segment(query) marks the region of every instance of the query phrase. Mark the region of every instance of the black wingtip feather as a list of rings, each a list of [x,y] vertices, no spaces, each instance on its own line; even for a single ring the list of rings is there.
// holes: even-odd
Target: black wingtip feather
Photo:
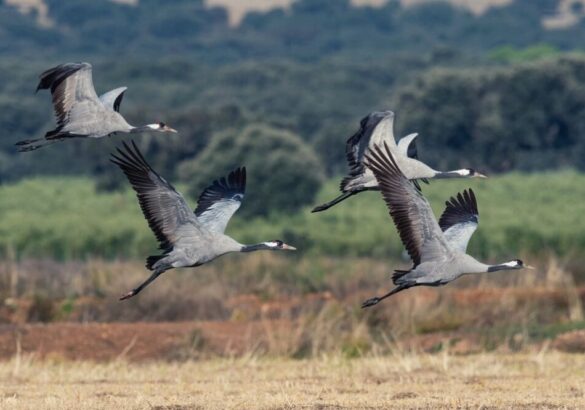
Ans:
[[[349,176],[345,178],[340,187],[341,191],[345,193],[345,185],[355,177],[361,175],[364,171],[363,159],[369,145],[371,137],[376,128],[383,119],[386,118],[387,113],[383,112],[372,112],[361,119],[359,129],[346,140],[346,158],[349,168]]]
[[[137,194],[140,206],[147,221],[150,227],[159,241],[159,248],[166,251],[172,248],[173,244],[171,240],[167,237],[161,224],[161,214],[160,205],[155,198],[157,194],[156,191],[162,189],[171,194],[176,195],[176,198],[180,198],[180,194],[176,192],[173,186],[166,181],[152,169],[133,140],[130,145],[123,141],[123,148],[117,148],[117,153],[110,154],[110,161],[118,166],[125,174]]]
[[[36,93],[37,92],[42,89],[50,89],[52,93],[65,79],[81,69],[89,65],[86,63],[65,63],[52,68],[45,71],[39,76],[40,78],[39,83],[36,89]]]
[[[420,233],[415,232],[417,229],[414,224],[409,208],[404,202],[405,196],[411,195],[413,191],[420,196],[420,193],[404,175],[398,166],[387,144],[384,142],[383,148],[380,146],[376,146],[367,153],[365,157],[365,163],[373,172],[379,184],[384,199],[389,209],[392,218],[404,245],[413,262],[415,267],[420,264],[421,258],[421,244]],[[409,185],[412,190],[409,192]]]
[[[458,223],[473,222],[477,223],[479,215],[476,197],[472,189],[470,188],[459,193],[455,197],[451,197],[446,203],[446,207],[439,220],[439,225],[443,231]]]
[[[119,94],[115,100],[113,105],[114,111],[119,112],[120,106],[124,96],[124,93],[127,91],[125,90]]]
[[[202,192],[198,200],[198,204],[195,213],[198,216],[204,212],[215,203],[219,201],[227,198],[239,201],[241,202],[245,193],[247,176],[246,171],[246,167],[242,166],[230,172],[227,177],[222,177],[216,180]]]

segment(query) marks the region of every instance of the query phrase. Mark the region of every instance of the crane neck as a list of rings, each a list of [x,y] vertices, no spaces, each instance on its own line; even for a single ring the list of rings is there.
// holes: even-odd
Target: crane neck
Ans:
[[[448,171],[444,172],[440,171],[435,171],[435,175],[434,178],[439,179],[460,178],[464,178],[469,176],[469,170],[463,169],[459,169],[457,170]]]
[[[515,261],[512,261],[504,263],[495,265],[489,265],[487,272],[492,272],[504,270],[515,270],[520,269],[524,266],[517,263],[519,262]]]
[[[262,250],[269,250],[273,249],[266,244],[266,243],[260,243],[256,244],[246,245],[241,245],[240,252],[252,252]]]
[[[134,133],[151,132],[156,130],[150,125],[144,125],[142,126],[134,126],[130,129],[129,133]]]

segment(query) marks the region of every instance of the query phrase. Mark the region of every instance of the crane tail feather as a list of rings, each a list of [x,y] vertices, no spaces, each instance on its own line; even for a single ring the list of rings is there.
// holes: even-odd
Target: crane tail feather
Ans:
[[[152,270],[154,269],[154,265],[160,260],[167,256],[168,255],[163,254],[161,255],[152,255],[147,257],[146,261],[146,265],[145,265],[148,270]]]

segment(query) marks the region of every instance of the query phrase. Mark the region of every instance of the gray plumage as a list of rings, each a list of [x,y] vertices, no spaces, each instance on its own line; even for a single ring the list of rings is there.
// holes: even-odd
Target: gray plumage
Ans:
[[[312,212],[318,212],[323,211],[354,195],[367,190],[379,190],[379,186],[372,172],[364,164],[364,156],[377,144],[386,143],[394,156],[396,162],[404,174],[409,180],[413,180],[419,190],[418,179],[428,183],[428,179],[447,178],[486,177],[472,169],[468,168],[444,172],[435,170],[419,160],[416,147],[417,133],[410,134],[402,138],[396,143],[393,130],[395,114],[391,111],[373,112],[361,120],[359,130],[346,141],[346,154],[349,167],[349,173],[341,182],[340,187],[341,195],[329,202],[314,208]]]
[[[468,242],[477,227],[479,215],[475,195],[471,189],[450,199],[445,210],[438,223],[427,200],[406,176],[401,171],[388,144],[384,141],[383,146],[374,146],[365,156],[365,162],[372,171],[379,184],[382,194],[401,239],[413,263],[412,269],[405,271],[396,270],[392,280],[396,286],[392,291],[381,297],[372,298],[364,302],[362,307],[371,306],[396,293],[414,286],[438,286],[447,284],[465,274],[489,272],[527,267],[518,259],[498,265],[488,265],[480,262],[465,253]]]
[[[124,94],[128,87],[119,87],[109,91],[101,95],[100,95],[99,99],[103,106],[107,108],[116,112],[119,112],[119,108]]]
[[[295,250],[295,248],[277,240],[251,245],[243,245],[223,233],[230,219],[240,206],[245,194],[246,180],[246,171],[244,167],[234,170],[226,177],[218,179],[203,191],[198,200],[198,205],[194,213],[181,194],[169,183],[152,169],[133,142],[131,147],[124,143],[124,149],[118,149],[117,154],[113,154],[111,161],[120,167],[136,192],[143,213],[158,241],[163,254],[148,257],[146,267],[154,272],[145,282],[122,297],[121,301],[137,294],[162,273],[173,268],[199,266],[227,253],[234,252],[249,252],[259,250]]]
[[[169,132],[177,132],[163,123],[150,124],[139,127],[132,126],[118,112],[126,87],[120,87],[110,91],[98,97],[93,84],[92,75],[92,66],[88,63],[66,63],[45,71],[41,75],[37,90],[50,89],[57,126],[54,130],[47,132],[43,138],[19,141],[17,145],[20,152],[31,151],[65,139],[78,137],[89,138],[99,138],[117,133],[135,133],[148,131]]]

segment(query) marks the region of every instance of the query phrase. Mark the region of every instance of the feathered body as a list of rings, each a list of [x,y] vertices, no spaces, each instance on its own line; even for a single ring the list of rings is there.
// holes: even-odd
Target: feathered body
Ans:
[[[163,123],[151,124],[140,127],[135,127],[129,124],[119,112],[120,105],[127,87],[120,87],[110,91],[98,97],[93,84],[92,73],[92,66],[88,63],[65,63],[46,71],[41,74],[37,90],[50,89],[56,122],[56,129],[47,132],[43,138],[21,141],[16,144],[21,152],[31,151],[68,138],[99,138],[117,133],[132,133],[148,131],[177,132]]]
[[[372,171],[379,184],[381,192],[400,237],[413,263],[412,267],[409,271],[397,270],[392,277],[396,287],[386,295],[367,300],[362,306],[367,307],[378,303],[383,299],[413,286],[437,286],[444,285],[466,274],[489,272],[527,267],[518,259],[498,265],[487,265],[466,254],[468,242],[478,226],[479,216],[476,197],[470,188],[447,201],[446,208],[437,223],[429,203],[423,195],[403,173],[396,162],[388,144],[384,143],[381,147],[376,145],[366,156],[365,162]]]
[[[419,160],[416,145],[417,133],[409,134],[401,139],[396,143],[393,130],[395,114],[391,111],[373,112],[361,120],[359,130],[346,141],[346,156],[349,169],[348,175],[341,180],[340,187],[341,195],[328,203],[315,207],[312,212],[323,211],[354,195],[367,190],[379,190],[379,185],[373,173],[364,163],[365,155],[375,146],[385,143],[394,157],[395,161],[407,179],[411,180],[420,190],[419,180],[426,183],[429,179],[442,178],[485,177],[472,169],[462,169],[444,172],[435,170]]]
[[[215,181],[203,191],[199,198],[196,210],[192,211],[181,194],[169,183],[151,168],[133,142],[131,147],[124,143],[124,150],[118,149],[118,153],[112,156],[112,161],[122,169],[136,192],[143,213],[159,243],[162,254],[147,257],[146,267],[154,272],[148,280],[121,298],[125,299],[134,296],[162,273],[173,268],[198,266],[209,262],[225,254],[233,252],[248,252],[258,250],[293,250],[296,249],[278,240],[251,245],[243,245],[223,233],[230,219],[240,206],[245,194],[246,180],[246,169],[242,167]]]

